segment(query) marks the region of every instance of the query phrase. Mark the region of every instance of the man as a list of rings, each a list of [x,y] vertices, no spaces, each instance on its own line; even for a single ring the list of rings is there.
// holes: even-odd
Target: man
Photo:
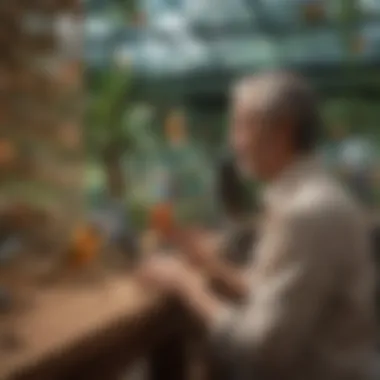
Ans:
[[[205,263],[218,271],[245,301],[238,304],[221,301],[209,288],[203,278],[180,262],[172,260],[151,262],[143,271],[140,278],[148,286],[154,286],[178,297],[204,324],[221,355],[235,366],[234,379],[285,380],[369,380],[374,351],[373,276],[367,229],[358,207],[345,192],[319,165],[314,155],[321,127],[321,123],[315,99],[307,84],[295,75],[280,72],[244,79],[235,89],[233,96],[231,142],[240,169],[247,175],[252,176],[267,183],[263,198],[265,215],[260,227],[258,244],[255,249],[255,260],[246,273],[239,278],[236,273],[230,273],[222,264],[206,258]],[[193,239],[191,246],[187,240],[185,247],[192,258],[206,257]]]

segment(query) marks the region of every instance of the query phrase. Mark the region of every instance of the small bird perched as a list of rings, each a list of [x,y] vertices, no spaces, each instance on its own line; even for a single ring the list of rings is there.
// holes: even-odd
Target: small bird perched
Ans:
[[[98,228],[90,224],[86,224],[80,226],[75,230],[73,238],[68,251],[68,264],[70,268],[75,269],[83,269],[87,267],[95,261],[99,257],[103,243],[103,236]]]
[[[150,217],[150,226],[156,231],[165,235],[171,232],[175,224],[173,207],[171,203],[167,202],[168,203],[160,203],[155,206],[152,210]]]

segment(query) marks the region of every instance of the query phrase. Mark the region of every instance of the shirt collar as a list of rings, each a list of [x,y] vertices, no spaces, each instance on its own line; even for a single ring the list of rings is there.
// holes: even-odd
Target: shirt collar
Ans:
[[[306,157],[301,157],[284,169],[282,173],[274,180],[266,185],[263,192],[263,201],[265,206],[269,206],[283,202],[285,202],[300,181],[301,180],[313,173],[317,173],[321,168],[320,160],[314,156],[308,156]]]

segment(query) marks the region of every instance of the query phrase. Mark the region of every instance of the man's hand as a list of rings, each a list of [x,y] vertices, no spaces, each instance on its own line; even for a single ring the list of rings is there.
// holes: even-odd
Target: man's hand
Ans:
[[[190,272],[200,272],[208,280],[215,284],[218,291],[225,296],[234,300],[241,300],[245,298],[248,289],[245,277],[240,269],[233,267],[217,255],[216,242],[211,240],[207,234],[199,230],[183,230],[179,228],[174,228],[165,236],[169,241],[175,245],[182,256],[185,262],[173,264],[163,264],[164,267],[163,271],[169,270],[169,266],[174,265],[178,267],[173,272],[180,273],[180,277],[181,284],[171,286],[179,291],[180,287],[184,281],[181,280],[188,278]],[[165,272],[162,276],[162,281],[172,281],[174,284],[176,280],[171,279],[170,275]],[[189,278],[186,282],[196,281]],[[156,278],[158,269],[154,269]],[[169,258],[164,259],[160,260],[174,260]],[[186,267],[185,263],[190,264]],[[185,264],[185,271],[183,267]]]
[[[215,263],[219,261],[217,254],[215,245],[212,245],[209,237],[202,231],[193,229],[189,230],[182,230],[178,229],[173,231],[170,237],[170,241],[175,244],[178,250],[183,254],[184,258],[188,263],[205,272],[207,272],[211,270]]]
[[[152,259],[144,265],[139,274],[138,279],[143,286],[147,286],[156,291],[161,292],[165,295],[176,297],[181,303],[207,327],[212,325],[224,307],[217,298],[208,288],[203,278],[199,273],[182,261],[171,257],[158,257]]]
[[[239,300],[244,299],[247,293],[247,286],[246,279],[241,270],[230,265],[218,256],[215,241],[213,242],[203,231],[189,230],[183,230],[177,229],[172,231],[171,242],[175,244],[185,260],[197,271],[201,272],[206,278],[216,284],[217,288],[223,295],[235,300]]]
[[[164,293],[168,295],[178,296],[182,297],[182,294],[186,292],[189,287],[193,286],[195,283],[200,281],[200,276],[192,270],[182,261],[176,258],[170,257],[157,257],[149,260],[141,269],[138,275],[138,279],[143,285]]]

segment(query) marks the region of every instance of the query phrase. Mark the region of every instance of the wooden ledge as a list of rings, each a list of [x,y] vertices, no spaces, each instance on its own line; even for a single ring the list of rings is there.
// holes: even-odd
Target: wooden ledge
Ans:
[[[79,289],[53,288],[36,293],[35,306],[12,322],[14,328],[23,346],[12,351],[0,350],[0,380],[14,380],[75,379],[77,374],[82,379],[84,372],[92,371],[91,379],[101,378],[102,372],[107,368],[125,366],[163,334],[166,334],[165,327],[172,331],[174,326],[175,312],[168,302],[158,295],[147,294],[130,279],[111,279],[98,288]]]

